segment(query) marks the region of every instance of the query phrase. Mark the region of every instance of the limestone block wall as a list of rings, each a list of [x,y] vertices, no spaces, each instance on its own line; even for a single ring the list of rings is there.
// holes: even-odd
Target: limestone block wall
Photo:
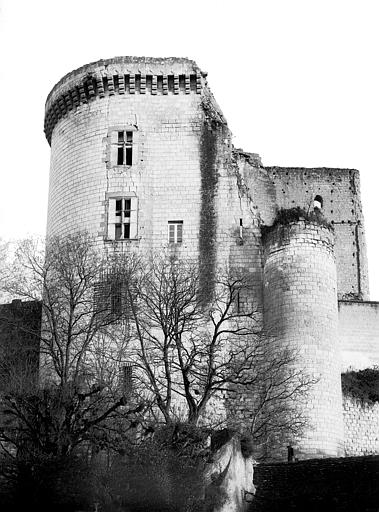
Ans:
[[[204,170],[200,167],[204,156],[204,126],[206,121],[203,103],[212,104],[212,97],[206,86],[204,77],[194,63],[185,59],[146,59],[118,58],[87,65],[67,75],[55,87],[47,100],[45,127],[47,137],[51,144],[51,162],[47,235],[64,234],[85,229],[100,240],[108,241],[107,226],[109,211],[109,198],[115,195],[137,197],[137,237],[126,243],[144,250],[160,248],[168,245],[168,221],[183,221],[183,241],[179,247],[183,256],[196,256],[199,248],[200,220],[203,205],[207,199],[204,195]],[[115,165],[113,151],[113,134],[120,130],[133,131],[133,165]],[[214,115],[223,116],[213,104]],[[226,147],[230,146],[225,133]]]
[[[357,369],[362,369],[374,366],[379,366],[379,302],[345,301],[339,301],[338,305],[339,313],[339,334],[341,346],[343,371],[351,367]]]
[[[262,246],[260,224],[260,220],[256,210],[253,205],[253,199],[229,151],[225,156],[225,164],[219,168],[219,180],[216,199],[217,225],[217,236],[215,241],[217,248],[217,262],[219,266],[226,266],[231,270],[242,270],[251,284],[251,297],[240,297],[241,301],[250,301],[256,310],[262,310]]]
[[[337,333],[337,299],[336,270],[333,249],[334,240],[333,233],[327,228],[301,221],[285,226],[277,226],[269,232],[265,239],[264,290],[264,325],[269,334],[275,336],[280,344],[294,349],[298,355],[298,367],[319,380],[312,388],[304,408],[304,413],[309,421],[309,427],[296,449],[301,457],[312,457],[337,456],[343,452],[342,399],[340,373],[340,352]]]
[[[379,453],[379,403],[363,403],[349,396],[343,396],[344,438],[345,455],[348,456],[374,455]]]
[[[367,253],[360,192],[359,171],[352,169],[269,167],[264,167],[247,155],[239,152],[239,164],[240,172],[244,177],[262,222],[267,225],[271,225],[274,220],[278,208],[291,208],[299,206],[306,209],[313,209],[314,198],[319,195],[322,199],[322,212],[327,221],[333,224],[335,235],[335,246],[334,250],[336,258],[338,285],[338,295],[340,299],[362,298],[367,300],[369,296]]]

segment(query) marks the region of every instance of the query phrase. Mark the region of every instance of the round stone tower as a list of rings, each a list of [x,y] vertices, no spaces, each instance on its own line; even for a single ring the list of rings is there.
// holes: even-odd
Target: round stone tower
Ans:
[[[295,456],[302,458],[337,456],[343,455],[343,428],[340,354],[337,329],[338,321],[336,267],[333,249],[334,243],[334,234],[330,229],[315,223],[301,221],[285,225],[277,224],[264,237],[264,323],[269,335],[274,336],[280,345],[289,348],[296,356],[296,368],[301,370],[309,377],[316,379],[317,383],[312,386],[303,411],[308,424],[302,439],[295,448]]]
[[[45,131],[47,139],[51,146],[51,159],[47,235],[62,235],[85,230],[109,247],[133,246],[145,250],[172,244],[180,247],[183,255],[195,256],[206,243],[201,244],[202,226],[210,223],[200,217],[208,198],[203,173],[208,172],[213,162],[207,162],[207,170],[202,169],[206,115],[223,124],[223,117],[207,86],[205,73],[201,72],[194,61],[183,58],[157,58],[117,57],[86,65],[66,75],[51,91],[46,102]]]

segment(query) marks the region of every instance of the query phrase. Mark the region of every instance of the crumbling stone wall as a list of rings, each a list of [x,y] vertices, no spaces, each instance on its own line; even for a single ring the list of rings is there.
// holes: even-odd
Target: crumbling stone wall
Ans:
[[[349,396],[343,396],[343,403],[344,433],[344,444],[346,456],[365,455],[379,454],[379,402],[372,403],[362,402]]]
[[[369,292],[364,223],[360,198],[360,184],[358,171],[350,169],[271,167],[265,167],[252,163],[244,154],[240,152],[239,165],[240,171],[244,176],[246,182],[263,223],[267,225],[271,225],[279,208],[292,208],[298,206],[306,209],[313,209],[313,203],[316,196],[322,196],[322,212],[327,221],[333,224],[336,238],[335,248],[338,282],[338,298],[368,299]]]

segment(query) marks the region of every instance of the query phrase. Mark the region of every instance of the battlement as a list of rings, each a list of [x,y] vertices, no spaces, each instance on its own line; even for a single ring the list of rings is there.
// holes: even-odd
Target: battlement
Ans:
[[[65,75],[53,88],[46,101],[44,130],[48,141],[50,144],[52,131],[59,120],[80,105],[85,104],[97,98],[103,98],[107,96],[121,95],[148,94],[155,95],[200,94],[206,84],[206,73],[202,72],[194,61],[184,58],[116,57],[111,59],[97,61],[81,67]]]

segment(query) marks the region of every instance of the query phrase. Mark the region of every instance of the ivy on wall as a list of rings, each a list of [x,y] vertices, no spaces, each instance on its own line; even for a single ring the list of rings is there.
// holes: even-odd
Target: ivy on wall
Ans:
[[[342,381],[342,390],[344,395],[347,395],[357,399],[363,403],[372,403],[379,402],[379,366],[358,371],[349,371],[342,373],[341,377]]]

